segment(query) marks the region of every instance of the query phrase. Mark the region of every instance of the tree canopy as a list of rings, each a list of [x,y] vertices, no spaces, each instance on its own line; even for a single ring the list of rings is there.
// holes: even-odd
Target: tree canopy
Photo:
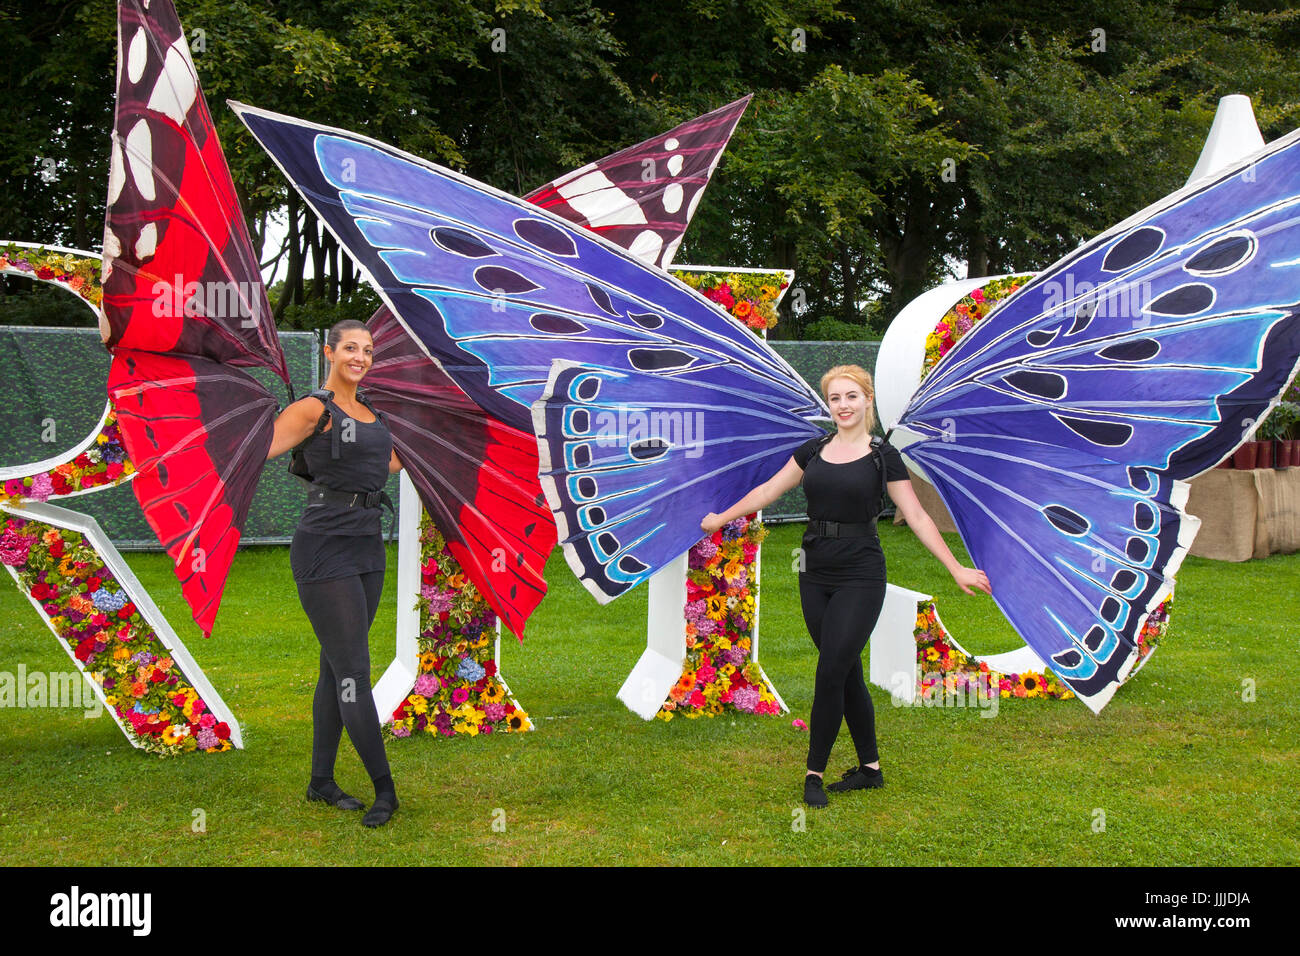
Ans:
[[[829,318],[877,334],[907,301],[945,276],[1040,269],[1092,235],[1182,184],[1194,163],[1221,95],[1251,95],[1266,140],[1300,125],[1295,59],[1300,43],[1300,11],[1295,3],[1141,0],[941,2],[937,0],[694,0],[656,4],[525,0],[175,0],[256,242],[276,217],[289,223],[273,300],[284,325],[316,324],[341,297],[362,309],[355,271],[223,103],[227,98],[366,133],[519,195],[571,169],[750,92],[755,94],[678,255],[678,262],[794,268],[797,286],[775,335],[795,338]],[[8,101],[0,122],[0,237],[97,249],[102,231],[116,46],[114,4],[108,0],[54,0],[37,8],[0,12]]]

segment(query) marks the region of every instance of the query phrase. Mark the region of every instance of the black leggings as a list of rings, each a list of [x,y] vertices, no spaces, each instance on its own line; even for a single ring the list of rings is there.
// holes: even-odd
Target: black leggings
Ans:
[[[819,652],[810,720],[810,739],[807,770],[824,772],[842,721],[846,721],[861,765],[878,761],[873,705],[864,678],[861,656],[882,608],[885,594],[885,582],[867,582],[851,586],[818,584],[801,575],[800,596],[806,626]]]
[[[297,585],[300,599],[321,645],[320,672],[313,702],[312,778],[331,779],[342,730],[344,726],[372,781],[390,774],[371,687],[368,635],[383,590],[384,570],[348,577]]]

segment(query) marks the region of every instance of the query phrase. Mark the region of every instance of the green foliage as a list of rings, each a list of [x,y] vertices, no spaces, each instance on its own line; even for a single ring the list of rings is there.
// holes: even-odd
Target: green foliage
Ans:
[[[1268,441],[1295,438],[1300,424],[1300,404],[1282,400],[1256,429],[1255,438],[1259,441]]]
[[[378,294],[368,286],[360,286],[349,295],[342,297],[336,302],[330,302],[325,298],[311,297],[304,303],[287,305],[278,324],[283,330],[327,330],[337,322],[349,319],[367,322],[382,303]]]
[[[802,338],[807,341],[859,341],[869,337],[869,331],[865,326],[848,322],[832,317],[826,317],[807,324],[803,328]]]

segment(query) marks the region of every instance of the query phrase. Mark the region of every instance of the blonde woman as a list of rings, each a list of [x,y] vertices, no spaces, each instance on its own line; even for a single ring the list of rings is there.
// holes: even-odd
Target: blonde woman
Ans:
[[[809,522],[805,533],[799,585],[803,616],[818,655],[803,800],[814,808],[828,805],[825,790],[842,791],[883,787],[875,730],[874,709],[864,678],[861,656],[883,605],[886,582],[885,561],[875,524],[884,487],[916,536],[947,569],[966,594],[973,588],[992,594],[986,574],[960,564],[916,498],[900,454],[887,443],[872,439],[874,389],[870,375],[857,365],[832,367],[821,379],[821,390],[831,411],[837,431],[802,444],[777,474],[749,492],[724,513],[705,515],[700,527],[709,534],[737,517],[762,509],[802,482],[807,499]],[[832,746],[845,719],[860,762],[826,789],[822,779]]]

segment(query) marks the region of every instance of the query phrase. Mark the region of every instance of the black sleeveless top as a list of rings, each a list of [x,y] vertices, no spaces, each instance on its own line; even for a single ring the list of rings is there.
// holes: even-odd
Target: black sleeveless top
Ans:
[[[291,547],[290,558],[295,582],[305,583],[385,570],[386,556],[382,536],[382,508],[351,507],[332,503],[312,503],[303,511]],[[372,424],[351,418],[331,400],[325,403],[331,415],[330,429],[311,438],[302,452],[316,484],[341,492],[374,492],[383,490],[389,477],[389,465],[393,446],[390,432],[380,416]]]
[[[813,438],[794,451],[793,458],[804,471],[802,484],[806,495],[810,520],[846,523],[868,523],[876,520],[884,483],[910,478],[898,451],[887,443],[879,446],[885,472],[883,477],[871,452],[847,464],[826,462],[819,454],[822,438]],[[831,585],[882,582],[886,576],[885,559],[877,534],[855,537],[832,538],[805,533],[803,547],[806,561],[804,573],[815,583]]]

